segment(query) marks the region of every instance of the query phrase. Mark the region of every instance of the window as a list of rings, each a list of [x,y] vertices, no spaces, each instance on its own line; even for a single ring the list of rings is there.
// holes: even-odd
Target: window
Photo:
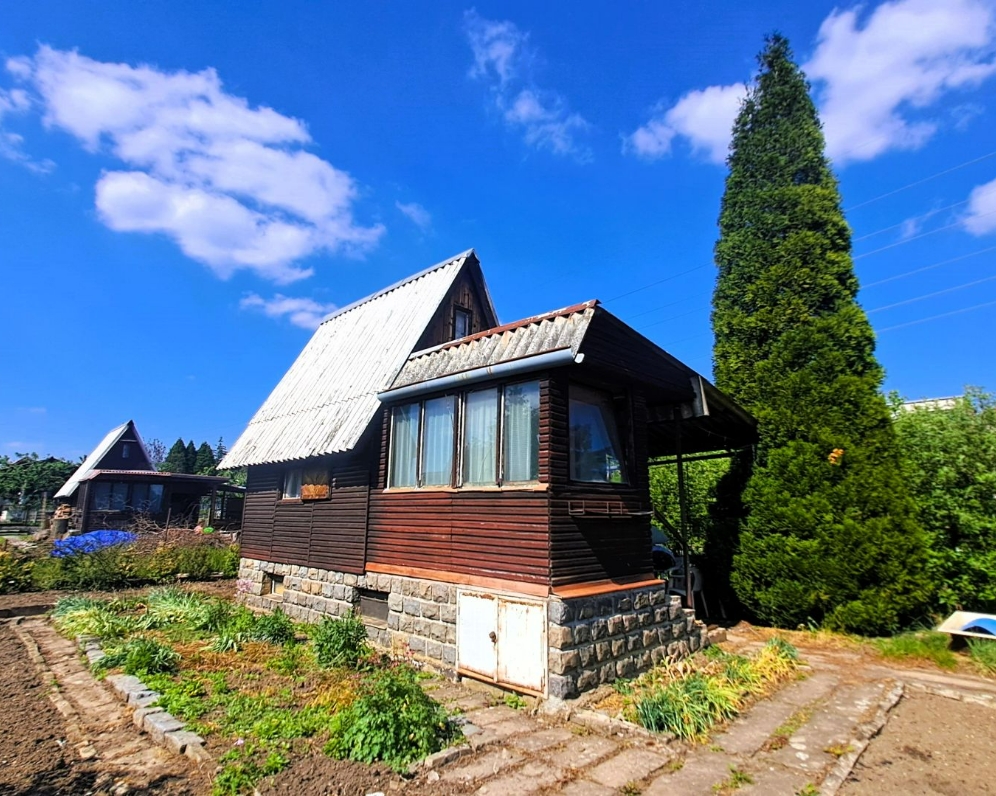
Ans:
[[[91,485],[91,509],[103,511],[118,511],[131,510],[150,513],[158,513],[161,509],[164,488],[162,484],[131,483],[125,482],[96,482]]]
[[[111,482],[97,482],[92,484],[91,490],[91,507],[96,510],[110,510],[110,500]]]
[[[159,513],[162,508],[162,501],[164,489],[164,485],[160,484],[149,484],[148,505],[147,511],[152,514]]]
[[[455,485],[483,486],[537,481],[539,474],[539,382],[528,382],[466,392],[461,395],[450,395],[396,407],[392,410],[388,482],[389,487],[423,487]],[[461,454],[459,467],[454,465],[457,449]]]
[[[122,443],[122,449],[121,453],[122,459],[126,459],[130,458],[130,449],[131,447],[129,443]]]
[[[462,482],[467,485],[484,485],[496,483],[498,415],[498,388],[492,389],[467,393],[465,401],[465,417],[463,437],[463,465]]]
[[[288,470],[284,473],[283,495],[283,499],[300,499],[301,495],[302,475],[302,471],[299,467],[294,469]]]
[[[612,397],[607,393],[572,384],[569,393],[570,457],[570,472],[572,480],[586,482],[627,483],[623,465],[622,448]]]
[[[460,308],[455,308],[454,313],[453,328],[454,326],[453,339],[459,339],[467,336],[472,333],[472,313],[468,310]]]
[[[507,386],[504,391],[503,443],[504,482],[525,482],[538,480],[539,460],[539,384],[535,382]]]

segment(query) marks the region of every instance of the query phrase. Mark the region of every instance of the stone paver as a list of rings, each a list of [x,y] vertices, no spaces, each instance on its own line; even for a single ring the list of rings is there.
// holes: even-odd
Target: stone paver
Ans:
[[[590,735],[586,736],[580,736],[567,743],[562,753],[565,764],[574,769],[582,769],[599,761],[618,750],[620,746],[619,742],[599,736]]]
[[[450,782],[462,782],[467,783],[493,776],[501,771],[519,763],[523,758],[522,754],[506,748],[489,751],[465,764],[450,768],[444,768],[441,773],[441,779]]]
[[[628,783],[641,781],[667,765],[673,756],[662,751],[638,748],[630,748],[622,751],[585,773],[585,777],[607,787],[621,788]]]
[[[536,753],[552,747],[557,746],[570,740],[575,736],[570,730],[564,727],[552,727],[516,737],[510,740],[510,744],[514,747],[528,753]]]
[[[724,780],[728,776],[731,759],[727,754],[706,749],[690,756],[680,770],[673,772],[667,771],[658,775],[642,793],[642,796],[691,796],[695,794],[713,794],[713,785]]]
[[[563,796],[618,796],[618,789],[608,787],[586,780],[576,780],[565,785],[560,791]]]
[[[483,785],[475,792],[480,796],[515,796],[536,793],[556,785],[564,776],[565,772],[563,768],[542,763],[534,760],[527,763],[520,768]]]
[[[466,718],[476,725],[483,727],[488,727],[515,718],[522,717],[520,712],[506,706],[501,705],[466,711]]]

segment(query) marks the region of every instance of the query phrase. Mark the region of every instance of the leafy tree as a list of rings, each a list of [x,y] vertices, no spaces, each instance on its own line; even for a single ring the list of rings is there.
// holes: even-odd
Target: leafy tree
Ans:
[[[759,57],[760,71],[735,121],[715,255],[719,271],[713,302],[716,383],[758,417],[760,438],[755,465],[744,490],[739,549],[733,561],[732,583],[743,604],[763,621],[790,627],[810,620],[853,631],[875,633],[893,630],[920,614],[930,593],[925,568],[926,541],[901,473],[899,453],[886,402],[880,391],[883,373],[875,357],[873,329],[856,301],[858,283],[853,271],[850,232],[841,209],[837,183],[825,154],[821,126],[803,74],[793,61],[787,39],[774,34]]]
[[[159,469],[161,464],[165,461],[167,454],[167,450],[165,444],[157,438],[152,438],[145,441],[145,445],[150,461],[154,468]]]
[[[215,475],[217,471],[215,466],[216,464],[214,453],[210,445],[205,441],[197,448],[193,472],[202,475]]]
[[[171,447],[165,459],[159,468],[161,472],[182,473],[187,473],[191,472],[191,468],[188,464],[187,447],[182,439],[178,439]]]
[[[730,464],[726,459],[688,462],[684,464],[688,523],[689,551],[696,553],[703,552],[707,540],[712,534],[713,519],[710,510],[715,498],[716,487],[720,479],[728,470]],[[673,465],[651,467],[650,472],[650,494],[655,520],[660,523],[672,544],[679,544],[681,520],[678,494],[677,467]]]
[[[183,472],[190,473],[196,473],[197,450],[192,439],[187,444],[185,450],[185,456],[186,468]]]
[[[894,398],[895,426],[903,451],[906,480],[918,504],[920,520],[930,539],[930,576],[938,587],[940,603],[947,611],[961,609],[991,613],[996,610],[996,397],[976,388],[969,388],[952,408],[903,410],[898,398]]]
[[[17,453],[12,461],[8,456],[0,456],[0,503],[9,502],[27,506],[41,505],[43,493],[48,493],[50,497],[60,488],[77,468],[79,464],[54,457],[41,458],[37,453]]]

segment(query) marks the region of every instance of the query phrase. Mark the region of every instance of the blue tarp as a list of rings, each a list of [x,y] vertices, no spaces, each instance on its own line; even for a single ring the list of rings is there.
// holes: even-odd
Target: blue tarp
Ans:
[[[93,552],[111,546],[131,543],[137,538],[135,533],[117,530],[98,530],[61,540],[56,540],[53,544],[53,557],[63,557],[76,554]]]
[[[965,632],[983,633],[996,636],[996,619],[987,617],[980,617],[969,622],[961,629]]]

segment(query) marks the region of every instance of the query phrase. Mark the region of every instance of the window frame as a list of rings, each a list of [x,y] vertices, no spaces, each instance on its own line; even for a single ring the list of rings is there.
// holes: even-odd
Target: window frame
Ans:
[[[542,379],[532,378],[494,384],[470,384],[466,389],[430,395],[390,407],[387,413],[388,437],[388,452],[385,469],[385,489],[394,491],[411,490],[439,490],[535,489],[541,483],[539,470],[540,442],[536,439],[537,475],[535,479],[510,481],[505,478],[506,390],[517,385],[536,384],[537,407],[542,405]],[[468,394],[493,390],[497,392],[494,450],[495,480],[484,483],[467,483],[464,477],[465,443]],[[424,484],[424,468],[426,403],[445,397],[454,398],[454,427],[452,437],[453,450],[450,479],[447,484]],[[395,440],[395,412],[401,408],[418,405],[418,425],[415,452],[415,485],[396,485],[392,482],[397,451]]]
[[[294,502],[301,502],[301,488],[303,484],[304,467],[292,467],[283,469],[281,488],[281,501]],[[297,472],[297,495],[293,496],[288,494],[287,490],[289,477]]]
[[[572,380],[567,385],[567,422],[568,444],[567,467],[568,481],[572,484],[599,489],[628,488],[633,487],[633,465],[631,453],[633,435],[631,416],[630,396],[628,391],[614,392],[603,387]],[[572,387],[600,394],[605,397],[612,412],[619,447],[616,458],[620,465],[622,479],[619,481],[598,481],[578,480],[573,477],[573,466],[574,446],[572,440],[572,428],[570,410]],[[619,403],[625,403],[625,412],[619,410]]]
[[[473,334],[473,321],[474,315],[472,309],[459,305],[454,305],[452,319],[452,339],[456,340]],[[457,320],[458,316],[466,317],[466,333],[462,335],[457,334]]]

